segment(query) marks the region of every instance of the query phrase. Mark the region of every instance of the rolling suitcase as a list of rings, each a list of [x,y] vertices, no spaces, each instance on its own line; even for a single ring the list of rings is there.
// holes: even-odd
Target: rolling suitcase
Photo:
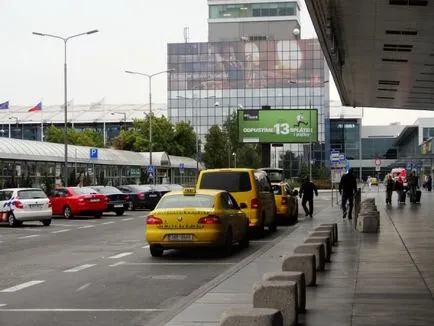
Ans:
[[[415,203],[420,203],[421,197],[421,190],[417,190],[415,196]]]

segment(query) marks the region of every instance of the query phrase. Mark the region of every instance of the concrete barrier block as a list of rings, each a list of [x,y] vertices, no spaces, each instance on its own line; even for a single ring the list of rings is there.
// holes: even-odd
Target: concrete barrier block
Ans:
[[[304,244],[299,246],[295,248],[295,253],[310,253],[315,255],[316,263],[316,267],[317,271],[321,271],[324,270],[325,264],[325,251],[323,243],[312,243],[310,244]]]
[[[379,228],[379,214],[371,214],[361,213],[358,218],[356,227],[357,231],[367,233],[374,233],[378,232]]]
[[[311,243],[322,243],[324,244],[325,252],[325,260],[326,262],[330,262],[331,254],[331,242],[329,237],[315,236],[310,236],[310,237],[306,239],[304,243],[308,244]]]
[[[330,223],[328,224],[322,224],[318,227],[320,228],[325,227],[332,227],[333,233],[333,237],[334,237],[333,241],[333,245],[337,243],[338,241],[338,228],[337,223]]]
[[[296,325],[298,321],[297,305],[298,306],[297,300],[298,300],[297,286],[296,282],[290,281],[264,281],[260,282],[256,282],[253,287],[253,308],[271,308],[279,310],[283,316],[283,325]]]
[[[299,271],[290,271],[288,272],[268,272],[263,275],[263,281],[291,281],[296,282],[297,286],[298,300],[298,313],[305,313],[306,301],[306,285],[304,273]]]
[[[332,241],[333,237],[333,232],[330,228],[330,230],[315,230],[309,234],[311,235],[309,236],[326,236],[330,238],[330,241]]]
[[[316,286],[316,259],[314,254],[292,254],[294,255],[284,256],[282,264],[282,271],[286,272],[287,271],[296,271],[303,272],[305,280],[307,286]]]
[[[252,308],[234,308],[223,312],[220,321],[220,326],[283,326],[283,318],[281,313],[279,310],[270,308]]]

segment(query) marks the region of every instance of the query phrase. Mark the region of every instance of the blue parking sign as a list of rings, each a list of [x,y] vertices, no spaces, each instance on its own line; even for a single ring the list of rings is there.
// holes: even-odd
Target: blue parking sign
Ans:
[[[179,170],[180,174],[183,174],[184,172],[184,163],[180,163],[179,166]]]
[[[90,159],[94,160],[98,159],[98,148],[91,148],[89,154]]]

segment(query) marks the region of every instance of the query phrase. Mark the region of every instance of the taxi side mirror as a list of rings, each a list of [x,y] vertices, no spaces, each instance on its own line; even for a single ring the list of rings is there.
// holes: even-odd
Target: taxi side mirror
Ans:
[[[239,207],[241,208],[239,209],[244,209],[248,208],[247,204],[243,202],[244,203],[240,203]]]

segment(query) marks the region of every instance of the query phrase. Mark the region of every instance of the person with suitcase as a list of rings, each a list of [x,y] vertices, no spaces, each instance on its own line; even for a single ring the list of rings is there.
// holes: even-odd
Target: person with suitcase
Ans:
[[[392,195],[395,185],[395,183],[392,177],[392,175],[388,174],[386,180],[386,205],[392,204]]]
[[[404,203],[405,205],[406,193],[404,190],[404,184],[403,180],[401,176],[399,176],[397,180],[395,182],[395,189],[397,193],[398,197],[398,203]]]
[[[408,184],[410,196],[410,202],[412,203],[416,203],[416,194],[418,186],[419,181],[415,171],[413,170],[410,175],[408,179]]]

